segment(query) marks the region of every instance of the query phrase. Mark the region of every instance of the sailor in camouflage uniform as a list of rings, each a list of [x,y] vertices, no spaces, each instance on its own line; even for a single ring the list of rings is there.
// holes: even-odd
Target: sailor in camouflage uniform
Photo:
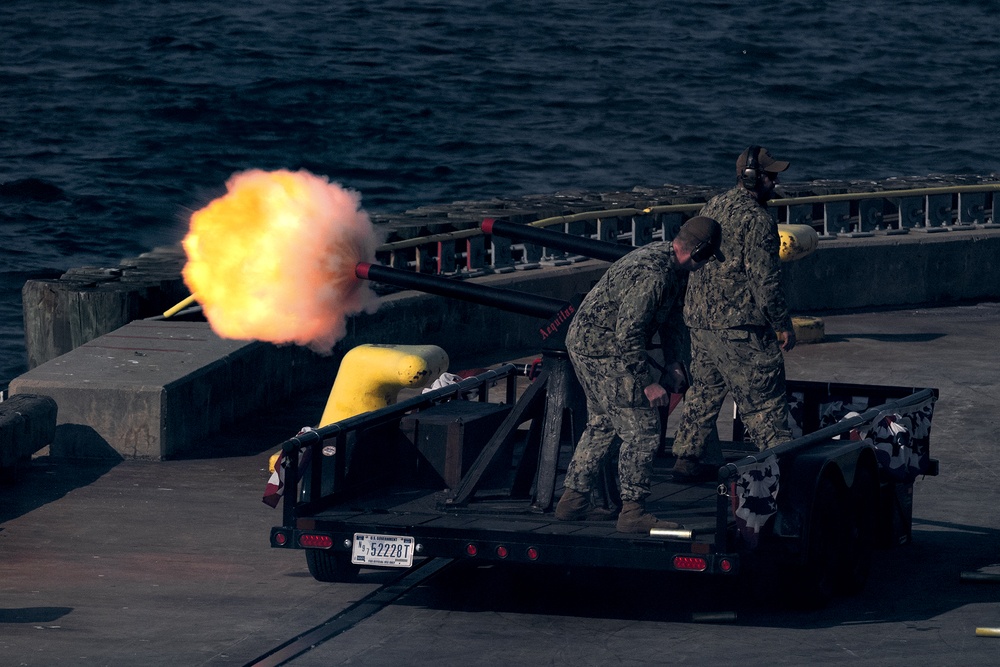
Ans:
[[[790,163],[774,159],[766,149],[752,145],[737,158],[737,186],[710,200],[700,212],[719,221],[722,226],[722,250],[726,260],[709,266],[691,277],[684,308],[684,319],[691,332],[691,384],[674,439],[673,453],[678,456],[673,477],[681,482],[713,479],[722,462],[716,424],[726,393],[731,394],[748,432],[757,448],[763,450],[789,440],[783,351],[789,351],[795,346],[795,334],[780,281],[779,238],[776,223],[766,209],[778,181],[778,173],[786,170]]]
[[[591,492],[606,457],[620,438],[619,478],[623,505],[616,528],[622,532],[647,532],[652,526],[677,527],[646,512],[643,502],[650,492],[651,467],[660,439],[659,406],[668,405],[670,390],[681,392],[686,384],[686,375],[681,360],[685,359],[687,340],[682,318],[682,305],[688,274],[717,256],[721,235],[719,223],[704,216],[687,221],[672,241],[654,243],[638,248],[613,264],[584,299],[569,328],[566,341],[569,356],[587,399],[588,421],[567,470],[565,490],[554,512],[557,520],[600,518],[601,511],[593,506]],[[650,367],[647,348],[653,334],[659,332],[667,367],[662,386]]]

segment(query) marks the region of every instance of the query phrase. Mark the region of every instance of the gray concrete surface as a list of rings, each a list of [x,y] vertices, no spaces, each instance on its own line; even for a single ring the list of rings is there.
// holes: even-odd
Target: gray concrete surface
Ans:
[[[765,592],[738,598],[696,586],[693,579],[648,575],[565,576],[555,572],[461,567],[447,570],[372,617],[293,661],[292,665],[647,665],[651,664],[830,665],[995,665],[1000,663],[1000,639],[976,637],[976,627],[1000,627],[1000,583],[961,583],[962,571],[1000,572],[1000,486],[998,482],[996,433],[1000,424],[1000,357],[996,353],[1000,304],[978,305],[825,316],[826,342],[798,347],[786,357],[790,378],[939,387],[941,396],[932,427],[932,454],[941,461],[941,476],[916,481],[912,546],[878,553],[869,587],[861,594],[816,611],[791,611],[775,606]],[[358,584],[320,584],[309,577],[302,553],[270,550],[266,536],[279,515],[260,501],[266,479],[266,460],[274,445],[317,418],[327,395],[322,394],[245,419],[219,437],[213,457],[160,462],[132,461],[80,464],[37,456],[21,484],[0,490],[0,662],[11,665],[241,665],[335,615],[388,580],[384,572],[364,571]],[[735,611],[737,620],[725,623],[692,622],[696,614]]]
[[[323,359],[303,348],[221,338],[204,322],[147,321],[139,320],[90,341],[17,377],[10,385],[10,395],[37,394],[51,397],[59,407],[52,453],[63,457],[165,459],[196,454],[212,435],[272,401],[285,399],[301,387],[330,386],[336,373],[332,358]]]

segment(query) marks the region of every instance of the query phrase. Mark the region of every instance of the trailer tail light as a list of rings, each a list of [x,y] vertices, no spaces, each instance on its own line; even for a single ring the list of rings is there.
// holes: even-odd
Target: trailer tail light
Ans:
[[[474,543],[470,543],[466,545],[465,551],[467,555],[471,557],[477,556],[478,552],[478,548]]]
[[[290,547],[293,539],[291,531],[276,527],[271,530],[271,543],[272,547]]]
[[[527,547],[526,554],[529,560],[534,561],[538,559],[540,554],[536,547]]]
[[[315,534],[304,534],[299,537],[299,545],[306,548],[318,548],[327,549],[333,547],[333,538],[327,535]]]
[[[673,560],[674,569],[688,571],[704,571],[709,567],[705,558],[693,556],[675,556]]]
[[[719,562],[719,567],[722,572],[727,573],[732,572],[734,568],[734,563],[728,558],[722,558]]]
[[[506,546],[501,545],[496,548],[496,554],[499,558],[504,559],[509,555],[509,551]]]

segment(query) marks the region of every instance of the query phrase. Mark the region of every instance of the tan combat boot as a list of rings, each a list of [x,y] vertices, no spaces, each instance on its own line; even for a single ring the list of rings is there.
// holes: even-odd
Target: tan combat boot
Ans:
[[[554,515],[557,520],[564,521],[599,520],[606,520],[612,518],[615,513],[611,510],[592,506],[589,494],[585,494],[567,487],[564,491],[555,509]]]
[[[697,457],[682,456],[677,458],[674,465],[671,470],[672,480],[679,483],[685,483],[694,484],[712,481],[718,478],[718,470],[723,464],[713,465],[701,462]]]
[[[617,520],[616,531],[626,533],[648,533],[651,528],[672,529],[681,528],[680,524],[661,520],[646,511],[644,503],[635,501],[624,501],[621,512]]]

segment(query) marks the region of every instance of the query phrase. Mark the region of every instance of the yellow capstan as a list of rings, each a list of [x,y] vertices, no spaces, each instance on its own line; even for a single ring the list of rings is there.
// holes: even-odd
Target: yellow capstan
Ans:
[[[445,351],[440,347],[431,345],[384,345],[366,344],[351,349],[343,358],[320,423],[320,427],[366,412],[382,408],[395,403],[402,388],[417,388],[427,386],[447,370],[449,359]]]

